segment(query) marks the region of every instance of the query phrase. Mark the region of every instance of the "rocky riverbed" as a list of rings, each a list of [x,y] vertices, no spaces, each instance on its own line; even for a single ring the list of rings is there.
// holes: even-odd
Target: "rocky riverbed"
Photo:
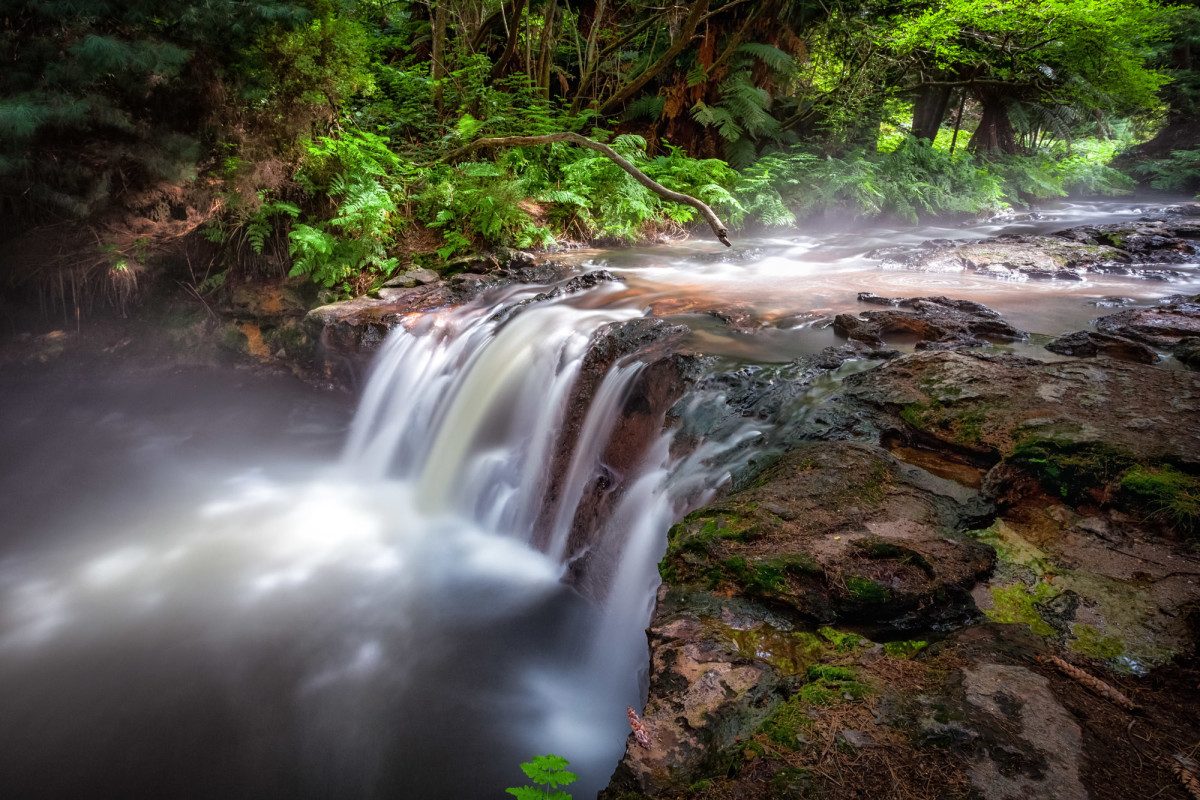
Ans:
[[[862,292],[854,313],[801,312],[806,324],[829,327],[844,343],[780,366],[724,369],[688,343],[684,323],[699,314],[748,336],[772,322],[748,307],[693,298],[650,304],[663,317],[615,325],[596,338],[577,400],[582,406],[615,360],[637,356],[651,365],[630,399],[607,458],[618,473],[640,456],[658,418],[677,428],[675,449],[682,453],[752,420],[763,428],[722,496],[671,528],[650,628],[649,692],[642,712],[650,747],[630,741],[603,797],[1043,798],[1186,797],[1174,770],[1188,767],[1200,737],[1200,665],[1195,651],[1200,615],[1200,379],[1200,296],[1176,295],[1154,304],[1107,297],[1089,329],[1036,340],[981,303],[951,296],[889,297]],[[1147,215],[1138,221],[962,243],[941,240],[874,253],[883,268],[928,271],[960,270],[1007,280],[1081,280],[1098,273],[1170,281],[1196,263],[1200,223],[1191,207]],[[619,292],[621,276],[599,271],[571,279],[565,266],[495,258],[489,269],[314,310],[304,324],[331,376],[371,351],[388,327],[511,284],[538,280],[551,287],[513,309],[608,284]],[[603,513],[613,496],[606,478],[585,492],[577,521]],[[812,388],[832,375],[840,378],[813,406]],[[1004,346],[1025,342],[1020,355]]]
[[[640,708],[650,747],[631,737],[603,798],[1070,798],[1187,797],[1175,768],[1193,770],[1200,734],[1200,550],[1200,294],[1099,297],[1090,323],[1049,331],[943,286],[918,294],[856,292],[842,306],[786,299],[766,304],[691,288],[660,294],[632,285],[630,274],[508,252],[470,260],[449,278],[414,269],[367,298],[321,305],[309,285],[278,283],[233,287],[217,324],[202,315],[162,327],[161,351],[207,359],[240,358],[255,369],[290,370],[322,385],[358,387],[391,329],[400,325],[434,335],[446,310],[480,303],[505,323],[534,308],[566,300],[584,309],[619,307],[630,312],[595,329],[567,398],[559,448],[549,456],[548,510],[567,492],[571,454],[613,369],[633,369],[601,458],[604,468],[580,485],[568,534],[566,579],[588,597],[605,591],[592,583],[596,523],[619,507],[626,483],[666,428],[675,460],[697,459],[729,481],[670,529],[659,570],[662,579],[650,624],[647,694]],[[1017,292],[1047,285],[1077,287],[1116,276],[1134,286],[1195,278],[1200,211],[1194,206],[1155,211],[1131,221],[962,241],[939,239],[876,251],[869,258],[880,274],[967,275]],[[58,332],[18,347],[24,359],[51,360],[70,350],[72,334]],[[808,348],[786,360],[758,357],[777,341]],[[540,517],[531,538],[536,544],[557,521]],[[129,342],[115,337],[96,357],[122,352]],[[772,258],[756,249],[739,255],[746,262]]]

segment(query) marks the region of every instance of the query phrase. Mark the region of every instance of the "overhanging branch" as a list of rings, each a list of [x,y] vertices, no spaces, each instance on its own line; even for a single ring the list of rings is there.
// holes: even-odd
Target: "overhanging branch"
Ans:
[[[668,189],[645,174],[611,147],[573,132],[559,132],[541,135],[495,137],[478,139],[465,146],[451,152],[439,161],[451,161],[476,150],[499,147],[528,146],[565,142],[581,146],[599,153],[610,159],[646,188],[669,201],[693,207],[705,218],[717,239],[727,247],[731,246],[727,229],[710,206],[695,197]]]

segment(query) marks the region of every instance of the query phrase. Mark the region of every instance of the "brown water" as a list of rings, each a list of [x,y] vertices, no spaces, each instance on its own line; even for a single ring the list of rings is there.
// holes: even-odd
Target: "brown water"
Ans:
[[[952,225],[935,223],[907,226],[865,225],[804,231],[786,236],[739,238],[731,251],[703,236],[681,244],[610,251],[575,251],[567,259],[582,266],[607,268],[627,278],[627,293],[607,302],[623,301],[662,313],[675,309],[717,310],[742,309],[765,324],[752,333],[734,331],[711,317],[695,316],[682,320],[693,327],[696,349],[762,362],[782,362],[838,342],[832,331],[821,323],[839,313],[871,310],[855,298],[862,291],[886,297],[948,296],[976,301],[992,307],[1018,328],[1049,337],[1086,328],[1091,320],[1114,311],[1094,304],[1103,297],[1122,296],[1146,304],[1172,294],[1200,292],[1200,269],[1195,265],[1167,265],[1187,277],[1169,282],[1122,275],[1088,274],[1084,280],[1003,280],[966,271],[932,272],[880,268],[881,259],[868,254],[879,248],[918,244],[929,239],[976,240],[1004,233],[1047,234],[1077,225],[1133,221],[1148,211],[1148,206],[1114,201],[1064,203],[1030,214]],[[1057,358],[1040,346],[1046,339],[1037,337],[1032,344],[1013,344],[1012,349],[1045,359]]]

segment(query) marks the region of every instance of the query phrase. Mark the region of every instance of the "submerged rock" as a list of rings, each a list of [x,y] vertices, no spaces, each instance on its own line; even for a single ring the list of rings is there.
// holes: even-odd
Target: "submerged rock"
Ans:
[[[1055,339],[1045,345],[1047,350],[1064,355],[1089,358],[1103,355],[1108,357],[1140,363],[1151,364],[1160,360],[1158,354],[1148,345],[1120,336],[1090,331],[1078,331]]]
[[[488,291],[521,284],[552,284],[566,280],[564,285],[527,301],[533,302],[584,289],[615,277],[606,272],[572,277],[574,268],[553,262],[526,263],[523,259],[514,259],[505,267],[486,274],[460,273],[445,279],[408,286],[381,288],[376,294],[328,304],[312,309],[304,318],[304,329],[310,339],[317,343],[320,365],[328,377],[352,384],[367,368],[373,355],[386,339],[391,329],[404,323],[411,315],[468,304]]]
[[[884,267],[925,271],[969,271],[998,278],[1080,280],[1089,272],[1135,275],[1149,279],[1170,280],[1186,274],[1165,265],[1196,264],[1200,259],[1197,241],[1200,237],[1200,225],[1195,207],[1185,206],[1173,213],[1126,223],[1097,226],[1081,226],[1050,235],[1008,234],[984,240],[958,243],[936,240],[925,242],[916,248],[909,246],[888,248],[874,252]]]
[[[917,349],[952,349],[981,346],[994,340],[1009,341],[1026,339],[1029,335],[1001,320],[997,312],[978,303],[941,297],[890,299],[866,293],[859,295],[859,301],[910,309],[865,312],[860,315],[838,314],[833,323],[834,331],[839,335],[880,348],[888,338],[915,339]]]
[[[1200,337],[1200,295],[1188,297],[1178,295],[1167,299],[1164,304],[1149,308],[1127,309],[1095,320],[1095,325],[1100,332],[1142,342],[1156,348],[1168,350],[1176,346],[1185,338]]]

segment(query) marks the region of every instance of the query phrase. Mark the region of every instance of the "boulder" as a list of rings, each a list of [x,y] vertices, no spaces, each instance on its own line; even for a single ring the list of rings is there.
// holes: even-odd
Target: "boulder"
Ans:
[[[1131,461],[1163,461],[1200,466],[1200,375],[1103,358],[1048,363],[1012,355],[964,351],[916,353],[892,360],[877,369],[845,378],[843,397],[855,405],[871,409],[879,425],[909,442],[941,450],[974,454],[985,464],[1044,446],[1063,451],[1105,450]]]
[[[1127,309],[1095,320],[1096,328],[1102,333],[1139,341],[1156,348],[1168,350],[1179,344],[1183,338],[1200,337],[1200,295],[1188,297],[1175,295],[1163,304],[1155,307]]]
[[[1045,345],[1046,349],[1059,354],[1084,358],[1103,356],[1146,364],[1156,363],[1159,359],[1158,354],[1148,345],[1121,336],[1091,331],[1079,331],[1058,337]]]
[[[917,349],[953,349],[982,346],[992,341],[1009,341],[1026,339],[1028,334],[1004,322],[995,311],[978,303],[941,297],[890,299],[867,294],[859,296],[860,301],[891,306],[895,309],[865,312],[859,315],[838,314],[833,323],[834,330],[838,335],[876,347],[882,347],[886,339],[915,340]]]
[[[952,617],[961,612],[963,598],[977,580],[991,571],[992,549],[956,535],[956,531],[986,522],[991,510],[977,492],[903,463],[879,448],[852,442],[804,443],[786,454],[751,486],[710,507],[694,513],[671,529],[660,572],[673,585],[691,585],[763,599],[804,619],[821,622],[843,619],[881,621],[934,616]]]

